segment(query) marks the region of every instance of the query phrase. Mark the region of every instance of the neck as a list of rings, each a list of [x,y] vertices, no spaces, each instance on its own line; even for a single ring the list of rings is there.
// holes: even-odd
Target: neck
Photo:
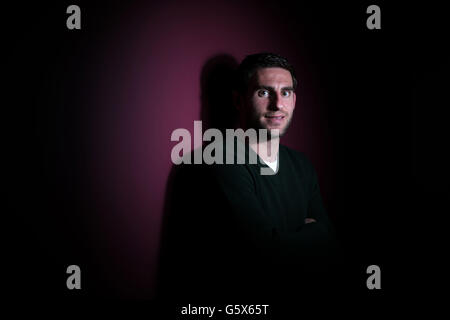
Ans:
[[[278,137],[263,141],[259,141],[256,143],[250,144],[250,146],[258,155],[260,157],[265,161],[268,162],[272,162],[276,160],[278,155],[279,147],[279,137]]]

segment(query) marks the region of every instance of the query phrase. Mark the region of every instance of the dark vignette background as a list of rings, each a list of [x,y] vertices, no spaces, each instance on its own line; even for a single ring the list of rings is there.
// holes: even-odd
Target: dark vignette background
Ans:
[[[312,65],[300,67],[316,77],[312,87],[315,97],[320,96],[320,117],[315,124],[326,126],[325,134],[329,153],[322,154],[309,145],[305,151],[317,166],[327,206],[345,250],[350,278],[344,292],[360,302],[395,302],[399,296],[415,299],[435,294],[440,286],[445,286],[446,262],[446,217],[449,212],[448,128],[447,124],[449,57],[445,44],[448,34],[444,9],[428,2],[421,5],[377,3],[382,9],[382,30],[370,31],[365,26],[367,2],[352,4],[318,2],[305,4],[283,0],[281,4],[249,2],[247,7],[274,13],[274,20],[265,23],[286,23],[304,37],[298,46],[295,39],[285,47],[290,55],[303,51]],[[8,295],[22,299],[123,297],[132,298],[153,298],[152,275],[145,276],[148,265],[128,266],[140,260],[123,261],[112,252],[124,242],[123,250],[141,252],[139,248],[130,247],[120,233],[114,234],[122,226],[106,227],[98,214],[104,207],[92,182],[98,178],[93,164],[95,133],[92,129],[93,113],[106,112],[96,104],[97,89],[89,81],[98,77],[99,64],[112,33],[141,9],[157,10],[159,4],[148,5],[143,2],[128,4],[118,1],[99,2],[75,1],[82,8],[82,31],[67,31],[65,10],[70,3],[60,2],[7,7],[4,30],[10,56],[6,62],[8,81],[6,96],[4,124],[7,153],[5,215],[14,222],[4,224],[8,256],[2,261],[7,267]],[[71,264],[79,264],[83,273],[83,290],[74,293],[65,288],[65,268]],[[382,272],[382,291],[370,293],[365,287],[365,268],[371,264],[380,265]],[[110,69],[104,77],[115,76]],[[122,53],[113,56],[119,61]],[[328,173],[321,175],[320,167]]]

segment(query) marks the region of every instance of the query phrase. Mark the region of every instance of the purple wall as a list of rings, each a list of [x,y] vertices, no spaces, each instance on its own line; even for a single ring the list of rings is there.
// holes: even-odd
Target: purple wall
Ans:
[[[96,240],[93,246],[106,275],[122,295],[153,297],[166,182],[172,165],[170,157],[171,149],[176,143],[170,141],[171,132],[177,128],[188,128],[192,134],[194,120],[200,120],[201,92],[200,77],[203,66],[210,58],[220,54],[228,54],[240,61],[248,54],[264,51],[271,51],[286,56],[296,67],[299,86],[297,93],[297,107],[292,125],[282,143],[305,152],[315,165],[320,177],[325,198],[328,192],[327,177],[330,170],[330,136],[323,118],[323,102],[319,96],[318,79],[302,40],[302,33],[282,7],[273,8],[266,4],[214,1],[194,3],[190,1],[183,5],[178,4],[142,5],[124,12],[117,24],[103,40],[93,61],[94,80],[90,83],[94,108],[89,129],[91,142],[90,176],[92,180],[92,194],[98,215],[92,217],[91,230]]]

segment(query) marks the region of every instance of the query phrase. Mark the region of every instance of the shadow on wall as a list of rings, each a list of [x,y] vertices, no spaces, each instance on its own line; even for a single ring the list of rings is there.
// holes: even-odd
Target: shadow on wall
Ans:
[[[160,253],[158,259],[157,283],[156,294],[159,297],[175,294],[169,290],[173,287],[167,284],[181,282],[189,271],[187,265],[186,256],[190,256],[184,250],[195,251],[204,251],[191,249],[200,247],[205,239],[196,239],[194,234],[190,234],[189,229],[197,220],[206,225],[201,214],[195,209],[196,204],[205,200],[200,188],[207,184],[207,180],[199,166],[181,165],[173,165],[171,169],[166,187],[162,225]],[[219,54],[208,59],[203,66],[201,74],[201,116],[203,130],[215,128],[224,132],[226,128],[234,128],[237,112],[232,103],[232,90],[234,74],[239,62],[229,54]],[[197,259],[194,252],[190,259]],[[173,270],[173,266],[177,266],[177,270]],[[179,248],[182,243],[183,250]],[[211,232],[215,231],[211,227]]]
[[[234,127],[234,122],[238,111],[234,108],[232,98],[232,87],[234,80],[234,72],[238,65],[237,59],[227,54],[222,54],[210,58],[204,65],[201,74],[201,118],[204,130],[211,128],[216,128],[224,132],[224,129]]]

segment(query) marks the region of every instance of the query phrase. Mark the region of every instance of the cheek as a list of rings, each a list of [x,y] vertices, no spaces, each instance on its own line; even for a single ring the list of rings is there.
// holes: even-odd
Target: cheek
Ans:
[[[294,110],[295,108],[295,100],[293,100],[289,102],[288,105],[288,109],[291,114]]]
[[[266,109],[267,101],[264,99],[258,98],[254,98],[252,101],[252,105],[254,110],[259,113],[264,111]]]

